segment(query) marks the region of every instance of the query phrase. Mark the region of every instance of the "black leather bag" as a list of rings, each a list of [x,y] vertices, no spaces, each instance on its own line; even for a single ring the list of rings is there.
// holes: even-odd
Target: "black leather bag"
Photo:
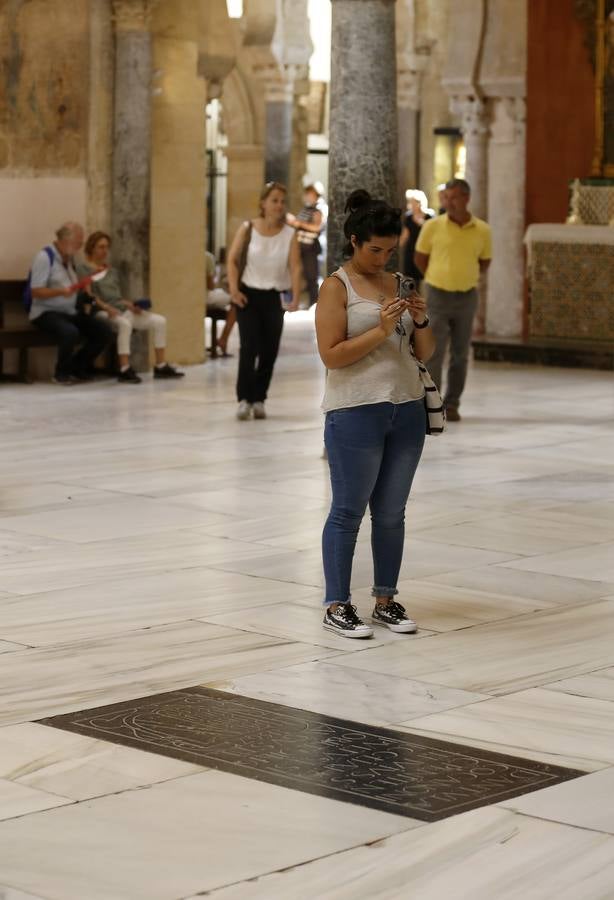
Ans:
[[[96,303],[96,298],[85,290],[79,290],[76,299],[76,310],[78,315],[84,315],[89,316],[94,315],[99,309]]]

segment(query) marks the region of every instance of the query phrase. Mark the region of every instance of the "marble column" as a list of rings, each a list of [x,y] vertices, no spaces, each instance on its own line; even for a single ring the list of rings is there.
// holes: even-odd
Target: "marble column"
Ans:
[[[294,109],[294,94],[293,79],[283,74],[270,74],[265,78],[265,182],[276,181],[288,186],[290,178]]]
[[[112,226],[112,192],[113,118],[114,45],[111,0],[90,0],[89,59],[89,108],[87,170],[87,214],[86,225],[89,232],[98,229],[110,231]]]
[[[405,205],[405,191],[409,188],[417,188],[419,176],[419,117],[420,101],[419,97],[420,77],[419,73],[400,67],[397,73],[397,108],[398,130],[398,202],[404,209]]]
[[[151,109],[150,105],[152,48],[149,21],[153,3],[149,0],[112,0],[116,35],[113,181],[112,192],[112,223],[114,261],[122,274],[129,297],[147,296],[149,276],[150,182]]]
[[[524,97],[508,97],[493,100],[493,120],[489,150],[489,199],[488,218],[493,234],[493,259],[489,272],[486,312],[486,334],[504,337],[520,337],[522,332],[524,297],[524,266],[523,237],[525,225],[525,129],[526,107]]]
[[[307,105],[307,96],[296,92],[295,97],[293,119],[293,133],[290,169],[290,176],[288,184],[288,208],[293,212],[300,210],[303,204],[303,181],[307,171],[307,163],[309,124]]]
[[[480,218],[486,218],[488,203],[488,150],[489,116],[487,105],[481,100],[475,97],[454,98],[451,105],[453,111],[461,117],[461,125],[466,151],[466,166],[465,177],[471,187],[471,211]]]
[[[466,154],[465,177],[471,188],[470,211],[479,218],[486,219],[488,207],[488,157],[489,111],[485,102],[474,96],[453,97],[450,105],[453,112],[460,116]],[[485,333],[486,301],[488,289],[489,273],[481,275],[478,287],[478,308],[474,322],[474,336],[481,336]]]
[[[395,11],[393,0],[332,0],[332,54],[330,117],[328,258],[328,271],[333,269],[342,262],[344,207],[346,199],[353,189],[364,188],[375,197],[393,202],[397,201],[397,157],[398,153],[396,91]]]

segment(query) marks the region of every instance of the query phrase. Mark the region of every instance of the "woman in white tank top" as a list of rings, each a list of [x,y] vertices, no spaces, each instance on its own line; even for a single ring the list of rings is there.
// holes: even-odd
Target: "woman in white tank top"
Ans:
[[[395,277],[384,269],[396,247],[401,229],[401,212],[359,190],[348,197],[344,229],[348,261],[323,283],[316,309],[316,325],[319,353],[328,371],[323,407],[326,413],[325,435],[332,489],[332,506],[322,535],[323,561],[326,589],[324,627],[344,637],[361,638],[373,635],[372,627],[362,622],[351,602],[350,585],[354,549],[360,525],[368,503],[371,512],[374,577],[372,594],[376,601],[371,616],[373,623],[400,633],[414,633],[418,627],[406,614],[404,607],[394,600],[403,555],[405,508],[424,442],[426,427],[424,392],[409,342],[413,344],[415,354],[422,362],[431,356],[435,345],[423,298],[415,292],[405,299],[397,298]]]
[[[266,185],[260,196],[260,215],[250,222],[242,223],[232,243],[228,258],[228,278],[231,298],[236,307],[240,338],[240,351],[237,384],[238,418],[243,421],[252,417],[263,420],[266,416],[264,405],[278,352],[283,326],[284,311],[281,304],[281,292],[292,289],[291,311],[298,309],[301,284],[300,253],[293,228],[285,223],[286,205],[286,187],[273,181]]]

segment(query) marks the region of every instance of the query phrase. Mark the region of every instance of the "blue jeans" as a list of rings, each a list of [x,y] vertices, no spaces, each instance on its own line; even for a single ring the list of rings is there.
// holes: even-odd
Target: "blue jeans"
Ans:
[[[326,589],[324,606],[349,602],[352,562],[359,528],[368,503],[370,508],[372,528],[371,539],[374,569],[373,596],[392,597],[397,593],[397,583],[403,555],[405,509],[414,475],[421,455],[425,438],[426,416],[422,399],[397,405],[387,402],[335,410],[326,414],[325,435],[332,489],[332,506],[322,536],[323,560]]]

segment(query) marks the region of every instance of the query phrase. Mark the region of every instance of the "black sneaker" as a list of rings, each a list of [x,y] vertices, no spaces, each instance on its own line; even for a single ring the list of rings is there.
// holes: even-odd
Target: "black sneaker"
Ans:
[[[400,604],[392,600],[385,604],[376,604],[372,613],[372,621],[376,624],[389,628],[391,631],[399,633],[415,633],[418,628],[417,624],[407,616],[404,607]]]
[[[78,372],[74,372],[71,376],[75,382],[86,383],[92,382],[94,380],[94,376],[88,373]]]
[[[154,366],[154,378],[161,378],[165,379],[174,378],[179,378],[184,377],[185,373],[179,371],[175,368],[167,363],[163,367]]]
[[[356,607],[348,603],[337,606],[334,610],[327,608],[323,621],[323,627],[337,633],[342,637],[355,638],[367,638],[373,636],[373,630],[370,626],[363,623],[356,611]]]
[[[118,376],[118,382],[125,383],[129,383],[138,384],[142,382],[142,380],[136,372],[130,367],[125,370],[121,371]]]
[[[70,375],[61,375],[55,374],[51,380],[53,384],[64,386],[72,386],[77,383],[77,379]]]

